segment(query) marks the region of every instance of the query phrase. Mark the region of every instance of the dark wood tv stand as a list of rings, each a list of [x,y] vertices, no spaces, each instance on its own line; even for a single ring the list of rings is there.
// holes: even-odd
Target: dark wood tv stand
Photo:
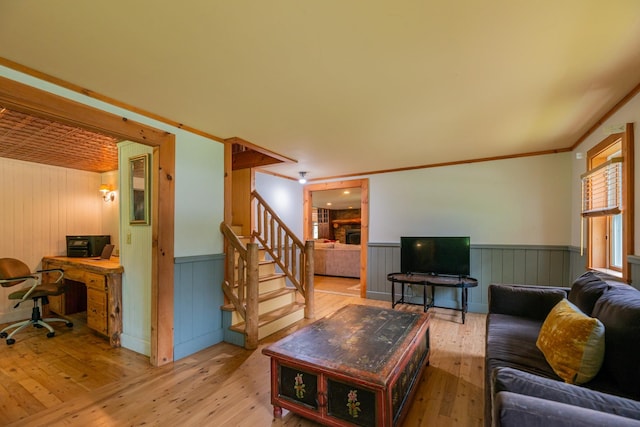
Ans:
[[[468,306],[468,289],[472,287],[477,287],[478,283],[476,279],[468,277],[435,275],[433,274],[411,273],[391,273],[387,275],[387,280],[391,282],[392,287],[391,291],[392,309],[398,304],[417,304],[405,299],[405,285],[410,284],[423,286],[423,300],[422,304],[425,312],[430,308],[434,307],[451,309],[461,311],[462,315],[462,322],[464,325]],[[434,292],[435,287],[460,288],[462,295],[462,304],[461,308],[444,307],[435,305]],[[397,301],[395,298],[395,283],[401,283],[401,297]],[[430,298],[427,298],[427,287],[431,288]]]

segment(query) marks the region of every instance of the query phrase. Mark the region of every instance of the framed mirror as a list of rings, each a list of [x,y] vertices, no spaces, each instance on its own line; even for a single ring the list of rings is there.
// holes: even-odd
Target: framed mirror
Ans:
[[[149,153],[129,158],[130,186],[130,224],[134,224],[145,225],[150,223],[150,205],[149,201],[150,195],[150,175],[149,171],[150,163],[150,157]]]

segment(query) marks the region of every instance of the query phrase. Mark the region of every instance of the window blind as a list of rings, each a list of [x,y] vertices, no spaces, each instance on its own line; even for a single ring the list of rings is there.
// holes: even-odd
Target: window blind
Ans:
[[[622,157],[613,158],[581,175],[582,187],[582,217],[588,217],[614,215],[621,213],[622,207]]]

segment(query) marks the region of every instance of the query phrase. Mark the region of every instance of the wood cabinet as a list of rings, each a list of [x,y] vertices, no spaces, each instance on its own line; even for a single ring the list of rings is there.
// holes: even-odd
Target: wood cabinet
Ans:
[[[329,209],[319,208],[317,209],[318,227],[318,239],[333,239],[333,231],[331,227],[331,212]]]
[[[117,262],[84,258],[54,257],[45,257],[42,261],[43,269],[62,269],[64,273],[64,278],[70,280],[83,283],[86,288],[86,300],[87,326],[92,329],[108,337],[112,346],[120,347],[120,335],[122,331],[122,319],[121,315],[122,275],[123,267]],[[70,293],[49,298],[49,310],[62,315],[68,314],[70,306]]]
[[[59,314],[63,315],[66,314],[65,300],[63,296],[50,296],[48,297],[49,305],[48,309],[53,312]]]
[[[87,287],[87,325],[92,329],[105,335],[109,334],[108,333],[107,314],[109,310],[108,301],[108,289],[106,285],[106,280],[105,276],[95,274],[91,273],[87,273],[86,285]]]

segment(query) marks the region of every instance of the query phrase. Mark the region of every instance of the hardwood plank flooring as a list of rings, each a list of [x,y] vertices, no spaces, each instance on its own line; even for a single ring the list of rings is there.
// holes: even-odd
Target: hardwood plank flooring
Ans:
[[[285,411],[281,419],[274,419],[270,402],[269,359],[261,353],[263,347],[308,324],[311,320],[303,320],[290,328],[261,340],[258,350],[250,351],[225,343],[219,344],[160,368],[151,367],[147,358],[125,349],[111,349],[107,340],[91,332],[79,319],[73,329],[56,325],[56,337],[48,340],[43,330],[31,329],[17,335],[17,343],[10,347],[0,343],[0,425],[21,426],[252,426],[313,427],[319,424]],[[403,425],[407,427],[420,426],[480,426],[483,420],[484,315],[468,313],[466,325],[462,325],[459,312],[435,309],[432,316],[430,366],[426,369]],[[316,317],[320,318],[350,303],[390,307],[389,302],[318,292],[316,296]],[[422,310],[419,306],[397,306],[404,310]]]
[[[360,296],[360,279],[358,278],[335,277],[331,276],[315,275],[314,278],[314,288],[316,292],[334,293],[334,294],[350,296]]]

